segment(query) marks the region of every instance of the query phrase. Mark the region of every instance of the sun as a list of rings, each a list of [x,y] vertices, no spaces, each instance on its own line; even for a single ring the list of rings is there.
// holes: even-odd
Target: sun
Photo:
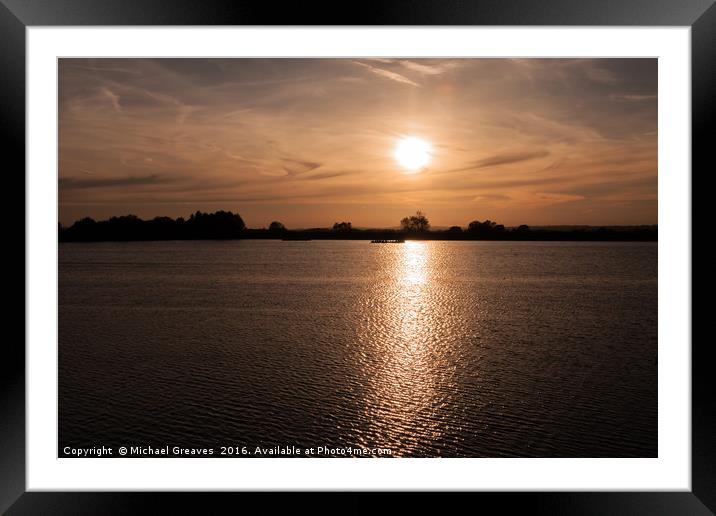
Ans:
[[[422,139],[414,137],[404,137],[398,142],[394,151],[394,156],[399,165],[413,173],[423,170],[429,163],[432,157],[432,149],[429,143]]]

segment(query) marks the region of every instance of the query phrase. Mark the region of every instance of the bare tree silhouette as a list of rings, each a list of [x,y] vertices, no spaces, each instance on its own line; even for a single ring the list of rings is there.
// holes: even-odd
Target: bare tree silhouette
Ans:
[[[426,216],[422,211],[418,210],[414,215],[404,218],[400,221],[401,229],[407,232],[423,232],[427,231],[430,227],[430,223]]]

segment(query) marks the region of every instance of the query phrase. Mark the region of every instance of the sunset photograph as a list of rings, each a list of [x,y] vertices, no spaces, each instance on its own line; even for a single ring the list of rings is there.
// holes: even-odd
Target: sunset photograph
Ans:
[[[310,458],[657,457],[658,59],[644,58],[423,58],[395,56],[375,58],[58,58],[58,457]]]

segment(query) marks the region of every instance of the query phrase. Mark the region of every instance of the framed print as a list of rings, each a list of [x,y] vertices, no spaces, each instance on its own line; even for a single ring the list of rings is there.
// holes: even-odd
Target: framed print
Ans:
[[[711,161],[705,142],[713,127],[715,9],[711,2],[549,3],[418,3],[380,2],[351,15],[226,3],[144,2],[141,8],[110,2],[5,2],[1,7],[5,153],[23,173],[25,208],[25,342],[12,347],[4,363],[1,508],[9,514],[133,512],[165,491],[220,491],[224,501],[255,491],[349,491],[356,502],[372,491],[469,491],[478,502],[548,513],[710,514],[716,505],[713,407],[707,345],[691,337],[692,171]],[[190,501],[183,494],[177,512],[195,512],[208,500]]]

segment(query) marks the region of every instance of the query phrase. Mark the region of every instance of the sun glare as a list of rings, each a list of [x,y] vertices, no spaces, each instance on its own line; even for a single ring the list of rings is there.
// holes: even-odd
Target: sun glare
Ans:
[[[427,141],[414,137],[405,137],[400,140],[397,145],[394,152],[394,156],[399,165],[412,172],[416,172],[420,171],[426,167],[430,161],[432,156],[432,149]]]

